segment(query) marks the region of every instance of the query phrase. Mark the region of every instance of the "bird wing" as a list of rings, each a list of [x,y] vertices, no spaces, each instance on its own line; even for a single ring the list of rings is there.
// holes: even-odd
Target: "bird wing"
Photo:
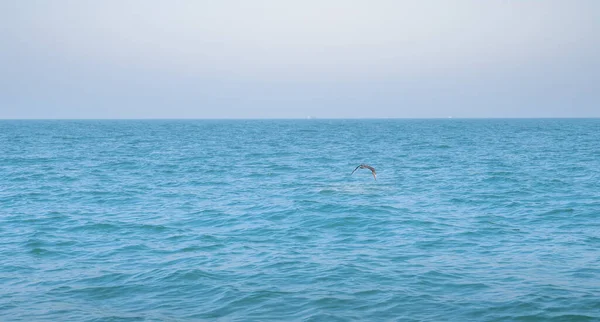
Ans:
[[[365,168],[369,169],[370,170],[371,170],[375,180],[376,180],[376,172],[375,168],[371,167],[372,166],[365,165]]]
[[[364,167],[370,170],[374,173],[376,173],[376,172],[375,168],[372,167],[368,165],[364,165]]]
[[[360,169],[360,165],[358,166],[352,171],[351,176],[359,167]]]

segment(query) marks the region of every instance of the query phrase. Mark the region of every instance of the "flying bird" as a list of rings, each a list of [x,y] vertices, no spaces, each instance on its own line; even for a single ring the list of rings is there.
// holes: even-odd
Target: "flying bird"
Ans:
[[[368,165],[364,164],[361,164],[355,168],[352,172],[351,175],[358,169],[366,169],[364,168],[371,170],[373,176],[376,181],[376,172],[375,168],[372,167]]]

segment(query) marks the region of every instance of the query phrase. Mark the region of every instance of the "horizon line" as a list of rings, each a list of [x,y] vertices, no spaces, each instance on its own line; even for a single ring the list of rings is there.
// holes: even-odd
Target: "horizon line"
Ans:
[[[213,120],[305,120],[309,121],[318,120],[451,120],[455,119],[460,120],[490,120],[494,119],[498,120],[507,119],[600,119],[600,116],[577,116],[571,117],[567,116],[553,117],[544,116],[540,117],[453,117],[347,117],[343,118],[335,117],[323,117],[323,118],[311,116],[312,117],[252,117],[214,118],[210,117],[206,118],[180,118],[176,117],[136,118],[0,118],[0,121],[87,121],[103,120],[110,121],[112,120],[117,121],[131,121],[135,120],[144,121],[157,121],[170,120],[174,121]]]

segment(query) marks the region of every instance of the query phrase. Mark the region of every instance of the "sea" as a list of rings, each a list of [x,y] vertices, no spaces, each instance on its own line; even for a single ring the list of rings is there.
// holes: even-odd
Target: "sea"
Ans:
[[[407,119],[331,120],[0,120],[0,321],[600,321],[600,119]],[[377,169],[376,180],[368,169],[353,170],[363,162]]]

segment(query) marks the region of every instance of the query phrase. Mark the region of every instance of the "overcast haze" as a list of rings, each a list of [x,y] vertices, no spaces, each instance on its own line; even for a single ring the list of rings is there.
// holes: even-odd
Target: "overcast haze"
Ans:
[[[600,1],[543,1],[539,0],[443,1],[168,1],[0,0],[0,118],[264,118],[449,117],[600,117]]]

